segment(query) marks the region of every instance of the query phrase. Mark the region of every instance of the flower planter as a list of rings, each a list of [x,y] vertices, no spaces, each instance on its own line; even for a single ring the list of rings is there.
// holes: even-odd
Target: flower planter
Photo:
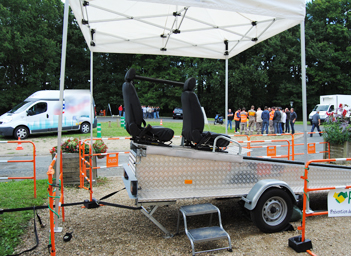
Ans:
[[[331,159],[336,158],[351,158],[351,142],[349,141],[347,141],[343,143],[345,144],[334,144],[330,143],[330,157]],[[328,159],[328,153],[323,153],[323,157],[324,159]],[[340,161],[339,164],[345,165],[348,162],[344,161]],[[328,148],[327,144],[324,144],[324,150],[325,152]]]
[[[62,153],[62,159],[63,179],[64,185],[69,185],[80,184],[79,160],[79,154],[77,153]],[[96,184],[97,173],[97,169],[93,169],[93,184]],[[95,155],[93,158],[93,167],[97,167],[97,160]],[[88,179],[90,176],[88,170],[87,173]],[[89,157],[86,157],[86,160],[89,161]],[[56,169],[56,165],[55,164],[54,169]]]

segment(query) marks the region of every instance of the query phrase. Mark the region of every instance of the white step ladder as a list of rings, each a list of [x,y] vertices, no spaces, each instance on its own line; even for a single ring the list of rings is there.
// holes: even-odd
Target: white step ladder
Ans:
[[[179,233],[180,217],[181,212],[183,216],[185,232],[189,239],[191,243],[192,249],[192,255],[198,253],[214,251],[226,249],[232,253],[232,249],[231,240],[229,234],[224,230],[222,225],[220,212],[218,208],[210,203],[205,204],[191,205],[186,206],[182,206],[178,214],[177,233]],[[187,226],[187,222],[186,218],[190,216],[203,215],[207,215],[205,214],[210,214],[210,222],[208,227],[199,228],[195,229],[188,230]],[[210,241],[219,240],[222,239],[228,239],[229,247],[210,249],[211,250],[200,251],[196,252],[194,246],[195,243]],[[212,218],[213,213],[218,213],[219,222],[219,226],[211,226]]]

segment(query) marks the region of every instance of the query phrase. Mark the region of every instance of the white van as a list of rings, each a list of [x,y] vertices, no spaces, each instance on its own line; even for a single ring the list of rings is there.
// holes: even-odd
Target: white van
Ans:
[[[347,109],[351,108],[351,95],[323,95],[325,96],[320,96],[320,104],[317,104],[309,115],[309,119],[311,123],[312,119],[312,118],[314,114],[318,111],[320,116],[321,121],[325,121],[326,116],[327,118],[327,113],[336,112],[340,104],[347,105]],[[348,112],[346,117],[350,118],[350,112]]]
[[[5,136],[12,136],[16,138],[26,139],[31,134],[37,134],[41,133],[54,132],[58,130],[58,123],[61,106],[59,100],[60,90],[42,90],[34,93],[21,103],[8,112],[0,116],[0,135]],[[62,131],[79,130],[83,133],[90,133],[90,114],[91,110],[90,105],[90,99],[91,95],[89,90],[64,90],[64,96],[62,122]],[[97,118],[94,108],[94,120],[93,127],[97,127]]]

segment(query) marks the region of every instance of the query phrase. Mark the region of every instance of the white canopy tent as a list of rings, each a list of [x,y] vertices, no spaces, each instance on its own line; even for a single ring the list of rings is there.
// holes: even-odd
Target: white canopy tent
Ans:
[[[119,0],[69,0],[70,5],[91,52],[91,64],[94,51],[95,52],[147,54],[197,57],[204,58],[225,59],[226,67],[226,93],[225,114],[228,108],[228,59],[264,40],[269,38],[296,25],[301,24],[301,47],[304,132],[307,131],[305,64],[304,20],[305,16],[305,0],[203,0],[141,0],[137,1]],[[62,96],[65,73],[65,58],[67,34],[67,29],[64,30],[62,49],[61,80],[60,88]],[[66,0],[64,23],[67,26],[68,18],[68,1]],[[61,144],[61,129],[59,126],[58,145]],[[91,91],[93,90],[92,67],[91,65]],[[307,146],[305,147],[305,155],[307,160]],[[307,137],[305,133],[305,145],[307,145]],[[61,161],[58,154],[58,165]]]

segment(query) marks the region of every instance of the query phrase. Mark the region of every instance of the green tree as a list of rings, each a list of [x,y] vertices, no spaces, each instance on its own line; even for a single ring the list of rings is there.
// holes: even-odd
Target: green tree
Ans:
[[[351,94],[351,81],[350,77],[351,63],[350,64],[351,56],[351,5],[349,1],[343,0],[317,0],[307,3],[306,36],[307,46],[306,47],[308,88],[308,100],[310,109],[319,102],[319,95],[338,94]]]
[[[0,36],[2,39],[0,42],[0,88],[2,92],[0,95],[0,108],[1,112],[11,109],[14,105],[20,102],[34,91],[42,89],[49,89],[51,81],[57,81],[57,73],[60,62],[60,50],[58,42],[60,38],[60,31],[62,31],[62,19],[63,5],[60,0],[8,0],[0,2]]]

